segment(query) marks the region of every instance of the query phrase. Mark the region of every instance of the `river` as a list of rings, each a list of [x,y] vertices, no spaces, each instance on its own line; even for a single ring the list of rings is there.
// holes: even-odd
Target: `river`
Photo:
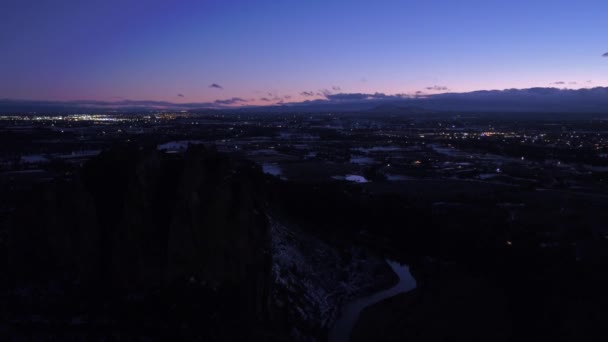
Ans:
[[[410,291],[416,287],[416,281],[409,271],[409,266],[400,264],[394,261],[386,260],[391,269],[399,276],[399,282],[391,288],[374,293],[368,296],[357,299],[345,305],[342,309],[340,315],[331,329],[329,333],[329,342],[345,342],[350,340],[350,335],[363,309],[379,302],[383,300],[404,292]]]

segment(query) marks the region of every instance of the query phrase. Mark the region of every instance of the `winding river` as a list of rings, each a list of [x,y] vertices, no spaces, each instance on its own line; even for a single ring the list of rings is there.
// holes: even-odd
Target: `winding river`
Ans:
[[[416,281],[411,274],[407,265],[402,265],[394,261],[386,260],[391,269],[399,276],[399,282],[391,288],[371,294],[371,295],[357,299],[347,304],[343,307],[340,315],[331,329],[329,333],[329,342],[345,342],[350,340],[350,335],[363,309],[395,295],[412,290],[416,287]]]

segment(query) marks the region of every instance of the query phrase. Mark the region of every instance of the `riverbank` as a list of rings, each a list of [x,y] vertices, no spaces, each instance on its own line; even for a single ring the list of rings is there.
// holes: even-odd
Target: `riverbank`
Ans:
[[[410,291],[416,287],[416,281],[411,274],[408,266],[399,264],[398,262],[386,260],[387,264],[391,267],[392,271],[399,277],[399,282],[395,285],[385,290],[373,293],[367,296],[361,297],[344,305],[341,309],[340,315],[330,331],[327,339],[331,342],[346,342],[350,340],[353,328],[357,322],[362,311],[366,308],[379,302],[392,297],[398,294]]]
[[[506,298],[500,289],[494,287],[484,279],[460,273],[459,270],[446,268],[437,273],[437,278],[417,289],[388,298],[364,309],[353,330],[351,341],[445,341],[457,336],[466,336],[469,341],[505,341],[509,340],[510,322],[507,315],[508,309]]]
[[[398,284],[399,278],[382,258],[362,248],[351,244],[333,243],[313,234],[308,233],[291,224],[287,224],[269,216],[272,236],[272,271],[274,280],[273,299],[279,309],[276,319],[285,321],[285,325],[293,326],[295,331],[292,335],[300,339],[311,337],[321,340],[325,339],[329,329],[339,316],[341,307],[355,299],[372,294]]]

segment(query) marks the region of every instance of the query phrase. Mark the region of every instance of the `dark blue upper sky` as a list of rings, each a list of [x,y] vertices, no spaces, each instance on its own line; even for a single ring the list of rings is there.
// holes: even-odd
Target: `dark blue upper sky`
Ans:
[[[608,59],[601,56],[608,51],[607,28],[608,0],[581,0],[475,1],[471,0],[381,1],[242,1],[174,1],[2,0],[0,4],[0,98],[66,100],[91,99],[112,101],[118,99],[162,100],[178,102],[201,102],[238,97],[256,104],[315,98],[323,92],[402,93],[459,91],[547,86],[580,88],[608,84]]]

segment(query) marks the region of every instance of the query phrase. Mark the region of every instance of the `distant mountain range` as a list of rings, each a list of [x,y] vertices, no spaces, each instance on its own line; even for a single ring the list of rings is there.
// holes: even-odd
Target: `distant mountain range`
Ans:
[[[608,113],[608,86],[583,89],[534,88],[524,89],[488,90],[461,93],[446,93],[431,95],[389,95],[381,93],[366,94],[362,93],[350,93],[328,94],[325,99],[320,99],[266,106],[249,106],[233,107],[225,105],[226,100],[207,103],[177,103],[158,101],[140,101],[124,100],[115,102],[93,101],[40,101],[0,99],[0,113],[24,113],[31,112],[64,113],[98,112],[102,111],[135,112],[166,110],[180,110],[192,112],[213,110],[259,112],[392,112],[414,112],[418,114],[426,112],[460,111],[481,112],[539,112],[574,113],[578,112],[591,113]]]

